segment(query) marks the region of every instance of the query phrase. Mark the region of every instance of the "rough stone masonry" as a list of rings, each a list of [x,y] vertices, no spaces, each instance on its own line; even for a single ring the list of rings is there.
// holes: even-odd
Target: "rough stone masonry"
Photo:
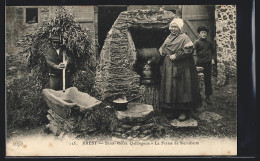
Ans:
[[[130,99],[134,98],[143,94],[142,89],[143,88],[140,84],[140,76],[134,71],[133,66],[137,58],[136,55],[137,55],[136,50],[131,34],[129,30],[130,27],[138,27],[150,29],[157,28],[168,28],[168,25],[176,15],[172,12],[163,10],[134,10],[132,11],[126,11],[122,12],[114,23],[110,31],[109,31],[100,55],[100,61],[96,71],[95,88],[100,95],[101,99],[102,100],[106,98],[112,98],[118,94],[124,94]]]
[[[216,5],[215,11],[216,29],[216,47],[218,66],[217,71],[218,69],[218,84],[223,85],[228,78],[231,77],[236,77],[237,75],[237,62],[236,31],[236,6],[234,5]]]

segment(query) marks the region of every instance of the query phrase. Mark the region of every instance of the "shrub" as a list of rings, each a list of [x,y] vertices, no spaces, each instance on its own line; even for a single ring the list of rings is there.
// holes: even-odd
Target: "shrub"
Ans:
[[[49,38],[53,35],[60,35],[62,45],[69,50],[69,56],[72,61],[74,61],[74,66],[70,67],[74,69],[74,75],[73,84],[81,90],[87,92],[89,92],[92,87],[92,85],[94,74],[88,75],[90,74],[84,75],[86,70],[89,73],[94,73],[96,62],[94,49],[96,44],[92,39],[91,34],[89,29],[83,29],[79,24],[74,21],[74,16],[67,14],[66,10],[62,8],[54,19],[46,26],[41,26],[36,33],[27,35],[19,38],[21,41],[17,41],[16,45],[19,49],[20,53],[18,54],[20,63],[15,64],[22,64],[16,67],[23,72],[19,78],[15,72],[9,72],[8,79],[6,86],[7,116],[8,127],[38,126],[47,121],[46,117],[48,108],[42,96],[42,89],[49,87],[49,81],[48,70],[44,54],[47,48],[50,48],[50,43]],[[25,70],[26,66],[28,70]],[[8,64],[13,64],[9,62]]]
[[[81,70],[89,70],[94,72],[96,64],[95,48],[97,44],[93,40],[89,29],[82,28],[78,23],[74,21],[74,16],[67,13],[65,9],[61,7],[61,9],[56,17],[47,24],[49,25],[40,27],[38,31],[33,34],[29,34],[21,38],[24,41],[19,41],[16,45],[21,48],[22,48],[21,53],[25,53],[25,56],[27,61],[28,69],[36,71],[39,76],[38,78],[42,81],[45,81],[47,71],[47,67],[44,54],[47,50],[46,49],[51,47],[49,38],[53,35],[58,35],[60,38],[60,42],[62,46],[68,50],[67,55],[72,62],[69,67],[75,72]]]
[[[87,134],[87,135],[92,132],[95,132],[95,134],[100,133],[105,134],[109,134],[113,131],[116,130],[119,124],[119,122],[115,115],[114,109],[112,108],[104,108],[105,105],[104,104],[100,104],[102,105],[96,107],[92,110],[87,111],[83,117],[83,118],[78,126],[78,129],[83,135]]]
[[[7,102],[7,119],[8,127],[19,127],[21,128],[25,126],[29,127],[32,126],[40,125],[48,120],[46,118],[47,110],[47,106],[44,101],[42,97],[41,91],[42,87],[41,82],[37,80],[38,79],[31,74],[27,74],[20,78],[14,79],[14,81],[8,85],[6,92]]]

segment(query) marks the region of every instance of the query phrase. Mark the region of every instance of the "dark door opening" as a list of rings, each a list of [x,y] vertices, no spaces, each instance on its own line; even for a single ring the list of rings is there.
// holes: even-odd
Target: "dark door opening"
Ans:
[[[150,84],[159,85],[161,80],[160,75],[160,65],[155,61],[160,58],[159,57],[159,49],[164,42],[167,37],[170,33],[168,27],[154,28],[150,29],[138,27],[134,28],[129,28],[137,53],[137,59],[134,65],[134,68],[137,73],[141,76],[140,83],[143,84]],[[147,76],[146,72],[149,72],[149,76]],[[150,63],[147,62],[149,61]]]
[[[107,34],[111,28],[113,24],[118,17],[121,12],[127,10],[127,7],[125,6],[98,6],[98,38],[99,46],[98,53],[100,53],[105,41]]]
[[[136,48],[160,48],[161,46],[164,42],[167,37],[170,33],[169,28],[168,30],[168,26],[167,28],[155,28],[151,29],[139,28],[131,28],[129,29],[133,40]]]
[[[208,38],[214,45],[216,48],[216,44],[214,39],[215,35],[215,6],[211,5],[191,5],[193,6],[188,5],[184,5],[182,8],[182,17],[185,21],[185,24],[183,28],[184,32],[188,34],[193,42],[200,37],[198,37],[197,28],[200,26],[205,26],[209,29]],[[218,72],[217,69],[217,59],[215,59],[215,65],[213,65],[213,76],[216,77],[217,77]]]
[[[182,11],[182,18],[184,19],[185,23],[183,29],[183,31],[189,35],[192,41],[194,41],[199,38],[198,37],[197,28],[202,25],[207,27],[208,28],[209,28],[208,38],[213,42],[214,42],[215,30],[215,6],[205,5],[191,5],[193,6],[188,5],[184,5]]]

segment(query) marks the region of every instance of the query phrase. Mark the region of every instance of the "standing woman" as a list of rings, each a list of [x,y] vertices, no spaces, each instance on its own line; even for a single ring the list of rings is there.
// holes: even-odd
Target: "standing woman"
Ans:
[[[178,119],[181,121],[188,119],[190,114],[190,110],[195,108],[201,105],[201,98],[198,83],[196,67],[193,58],[193,44],[189,37],[183,32],[182,34],[183,20],[179,18],[175,18],[170,24],[169,29],[171,33],[167,38],[159,50],[161,55],[165,56],[163,63],[160,70],[162,76],[160,90],[160,106],[163,112],[167,112],[167,114],[173,114],[174,112],[178,112]]]

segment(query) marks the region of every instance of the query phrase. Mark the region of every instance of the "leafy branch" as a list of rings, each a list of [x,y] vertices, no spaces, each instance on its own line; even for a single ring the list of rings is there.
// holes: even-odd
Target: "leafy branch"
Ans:
[[[57,35],[60,37],[61,43],[64,47],[66,47],[69,52],[68,56],[73,63],[71,67],[75,71],[86,69],[94,71],[96,63],[95,51],[96,43],[92,38],[91,33],[89,29],[83,28],[78,23],[74,21],[74,16],[70,14],[62,7],[57,13],[56,17],[49,22],[46,26],[42,26],[38,29],[36,33],[29,34],[22,37],[21,36],[20,40],[15,44],[22,49],[21,52],[25,55],[25,59],[27,63],[27,67],[31,70],[36,70],[35,74],[40,74],[43,76],[39,79],[43,79],[45,76],[47,71],[47,67],[44,54],[47,50],[45,49],[51,48],[50,39],[51,35]]]

